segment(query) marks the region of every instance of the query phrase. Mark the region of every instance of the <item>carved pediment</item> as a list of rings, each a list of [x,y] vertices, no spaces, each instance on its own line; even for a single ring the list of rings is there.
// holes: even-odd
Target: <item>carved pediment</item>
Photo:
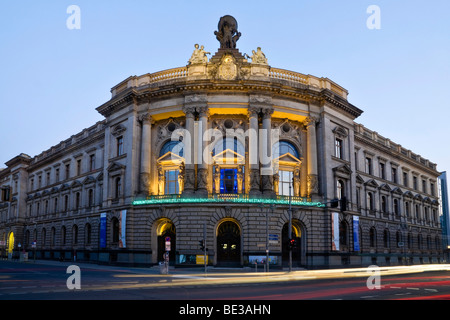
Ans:
[[[378,188],[381,190],[388,191],[388,192],[392,191],[391,187],[387,184],[383,184]]]
[[[404,197],[414,198],[413,197],[415,196],[411,193],[413,192],[407,191],[404,193]]]
[[[274,162],[278,162],[280,164],[284,164],[299,165],[301,164],[301,160],[297,159],[296,157],[289,153],[287,153],[273,160]]]
[[[96,180],[93,176],[89,176],[85,178],[83,182],[83,184],[88,184],[97,182],[96,181]]]
[[[403,195],[403,193],[401,189],[397,187],[393,189],[392,192],[394,194]]]
[[[365,183],[362,177],[358,174],[357,176],[356,174],[356,183],[363,184]]]
[[[116,162],[112,162],[107,168],[108,173],[109,172],[125,169],[127,167],[123,165]]]
[[[365,182],[365,185],[369,187],[378,188],[379,186],[377,182],[373,179],[368,180],[370,181]]]
[[[348,164],[343,164],[343,165],[333,168],[333,171],[336,172],[347,175],[349,175],[353,172]]]
[[[215,164],[245,164],[245,157],[229,149],[226,149],[213,157],[213,160]]]
[[[157,162],[161,165],[175,164],[179,164],[184,163],[185,159],[170,151],[169,151],[158,159],[157,158]]]

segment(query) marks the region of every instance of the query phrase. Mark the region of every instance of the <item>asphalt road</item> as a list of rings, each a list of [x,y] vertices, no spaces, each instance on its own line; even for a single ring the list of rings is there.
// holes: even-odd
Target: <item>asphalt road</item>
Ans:
[[[363,269],[283,272],[257,273],[247,270],[209,270],[206,276],[201,270],[171,269],[169,275],[161,275],[158,268],[131,268],[49,261],[23,262],[0,261],[0,300],[134,300],[150,300],[193,301],[206,300],[231,301],[260,301],[339,300],[446,300],[450,298],[450,265],[421,269],[417,267],[384,269],[379,275]],[[80,268],[78,280],[74,278],[76,274],[67,270],[72,263]],[[78,283],[79,289],[73,287]]]

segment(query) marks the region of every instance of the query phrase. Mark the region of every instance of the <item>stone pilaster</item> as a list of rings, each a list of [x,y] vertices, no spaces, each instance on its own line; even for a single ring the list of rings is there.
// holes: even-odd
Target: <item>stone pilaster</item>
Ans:
[[[307,184],[307,196],[311,197],[315,195],[318,195],[319,191],[318,171],[317,158],[316,125],[319,119],[315,117],[309,117],[303,122],[307,129]]]
[[[150,115],[146,113],[141,115],[139,119],[142,123],[141,153],[140,174],[140,184],[139,188],[140,194],[147,196],[147,195],[151,194],[150,180],[151,156],[151,125],[152,119]]]

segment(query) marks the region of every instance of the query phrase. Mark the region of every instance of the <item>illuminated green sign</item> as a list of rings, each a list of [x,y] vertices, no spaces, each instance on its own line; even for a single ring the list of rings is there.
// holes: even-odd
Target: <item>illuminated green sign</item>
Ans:
[[[289,205],[289,203],[294,206],[322,207],[326,206],[320,202],[311,202],[304,198],[297,197],[293,197],[290,202],[288,197],[278,197],[274,199],[262,198],[236,197],[216,197],[192,198],[176,196],[160,196],[152,197],[142,200],[135,200],[133,203],[134,206],[160,204],[185,204],[194,203],[192,204],[201,203],[225,203],[250,204],[261,205],[259,204]]]

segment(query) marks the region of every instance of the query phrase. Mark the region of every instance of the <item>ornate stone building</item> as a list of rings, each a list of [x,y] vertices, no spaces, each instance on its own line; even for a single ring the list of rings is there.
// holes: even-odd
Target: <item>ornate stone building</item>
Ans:
[[[216,36],[220,43],[218,51],[209,58],[203,46],[196,45],[187,66],[129,78],[113,87],[111,99],[97,109],[106,119],[34,157],[22,154],[10,160],[0,172],[1,199],[0,204],[0,248],[5,255],[24,250],[37,258],[78,260],[136,265],[150,265],[158,263],[169,248],[171,263],[179,266],[199,264],[203,253],[199,244],[205,236],[209,265],[249,266],[269,255],[271,265],[280,267],[288,264],[290,238],[296,240],[292,253],[293,265],[311,268],[350,265],[390,265],[441,261],[441,229],[438,214],[437,173],[435,164],[354,121],[363,111],[348,102],[346,90],[331,80],[271,67],[260,47],[250,56],[240,53],[236,46],[240,36],[235,18],[226,15],[220,20]],[[337,208],[335,199],[341,199]]]

